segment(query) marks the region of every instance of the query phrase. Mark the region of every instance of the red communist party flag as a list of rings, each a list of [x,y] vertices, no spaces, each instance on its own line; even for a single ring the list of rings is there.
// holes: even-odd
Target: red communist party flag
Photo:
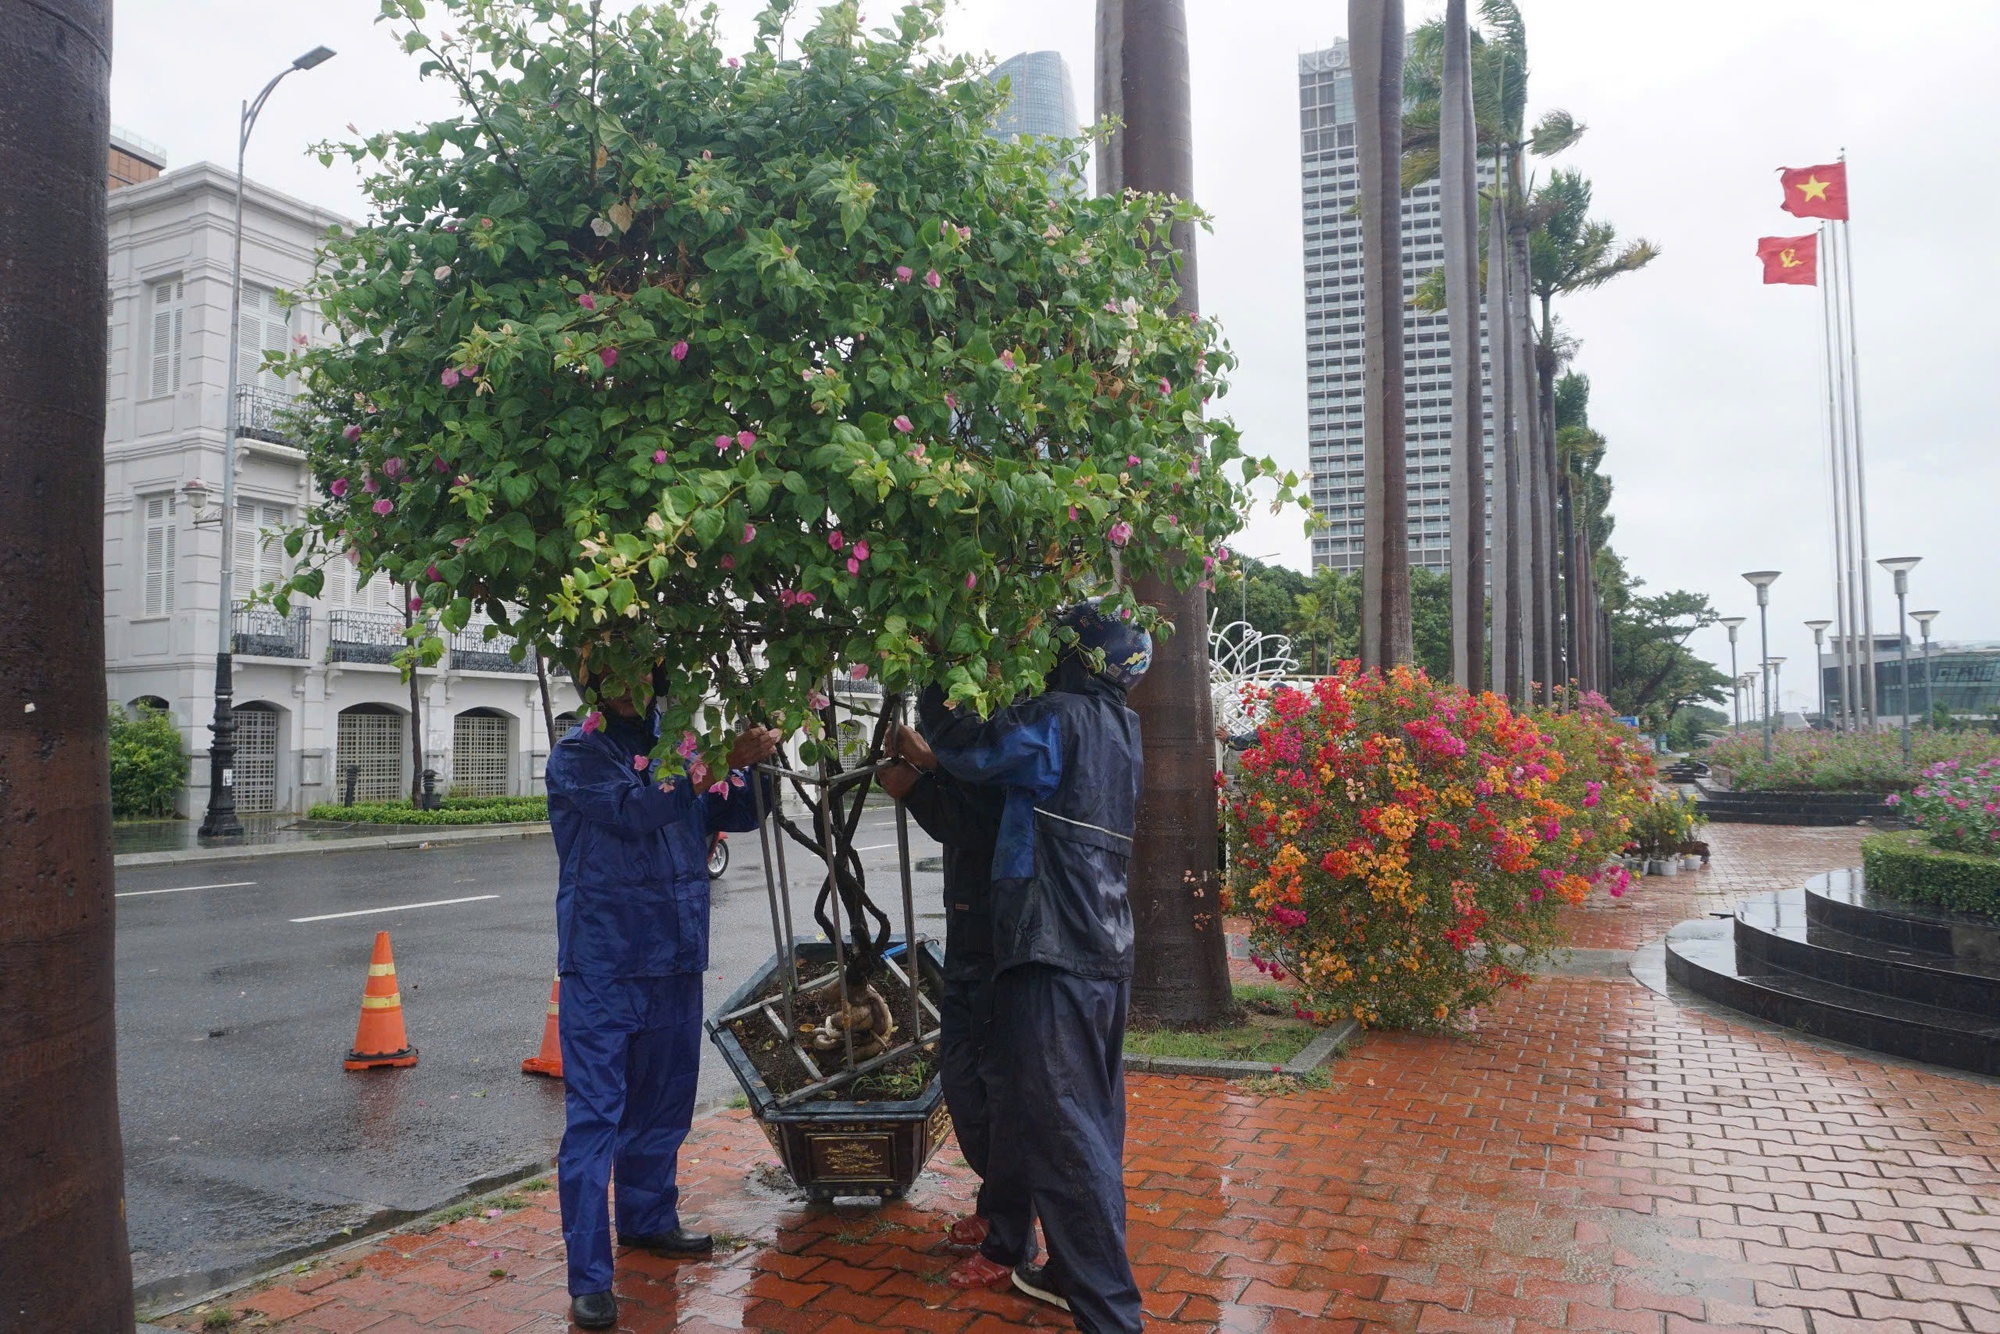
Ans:
[[[1757,252],[1764,265],[1764,284],[1816,285],[1817,267],[1817,235],[1808,234],[1796,237],[1767,237],[1759,239]]]
[[[1784,193],[1783,208],[1797,217],[1847,220],[1849,216],[1846,164],[1842,162],[1799,169],[1780,169]]]

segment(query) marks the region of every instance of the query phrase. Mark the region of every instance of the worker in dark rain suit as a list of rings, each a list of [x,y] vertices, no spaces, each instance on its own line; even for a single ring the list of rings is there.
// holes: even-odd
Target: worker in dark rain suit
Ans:
[[[685,775],[661,782],[650,772],[656,725],[629,698],[601,697],[601,710],[554,745],[545,771],[550,817],[560,868],[557,902],[560,1040],[566,1088],[566,1127],[557,1160],[572,1320],[583,1329],[611,1328],[617,1320],[606,1187],[615,1174],[619,1243],[671,1256],[707,1255],[712,1238],[683,1228],[678,1214],[677,1153],[689,1129],[697,1084],[703,971],[708,967],[710,889],[706,867],[708,834],[716,828],[742,832],[756,828],[757,801],[734,769],[723,792],[697,792]],[[739,736],[729,759],[745,767],[775,751],[778,735],[755,727]]]
[[[942,847],[944,897],[947,914],[944,983],[940,999],[940,1077],[959,1147],[968,1165],[984,1180],[988,1171],[988,1097],[985,1066],[990,1035],[995,964],[990,900],[992,864],[1005,794],[1002,789],[960,781],[939,768],[926,737],[937,741],[966,721],[944,707],[942,690],[931,686],[918,699],[920,733],[899,725],[890,746],[898,765],[882,773],[882,784]],[[983,1197],[972,1215],[953,1222],[949,1238],[957,1246],[978,1247],[989,1231]],[[986,1268],[967,1283],[955,1269],[951,1281],[958,1287],[988,1286],[1009,1276],[1007,1271],[978,1260]]]
[[[1091,602],[1064,611],[1059,623],[1075,633],[1041,695],[939,738],[938,764],[959,781],[1002,786],[1006,791],[992,870],[996,978],[993,1003],[989,1168],[984,1192],[990,1229],[980,1253],[995,1264],[1011,1266],[1016,1289],[1072,1312],[1085,1334],[1136,1334],[1143,1329],[1140,1298],[1125,1247],[1123,1039],[1133,961],[1133,930],[1126,881],[1142,772],[1139,720],[1124,699],[1151,664],[1151,638]],[[1032,1226],[1038,1220],[1048,1252],[1047,1264],[1032,1264]]]

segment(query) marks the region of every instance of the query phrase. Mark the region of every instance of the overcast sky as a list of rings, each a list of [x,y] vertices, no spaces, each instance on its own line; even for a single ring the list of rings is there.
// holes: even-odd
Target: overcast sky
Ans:
[[[1597,214],[1666,251],[1649,269],[1560,307],[1593,385],[1592,422],[1609,437],[1617,548],[1650,589],[1699,589],[1728,614],[1756,615],[1743,570],[1775,567],[1771,652],[1788,658],[1787,703],[1813,708],[1808,618],[1832,616],[1816,291],[1760,285],[1755,239],[1811,229],[1780,211],[1775,168],[1849,158],[1873,554],[1923,556],[1912,578],[1912,608],[1937,607],[1942,640],[2000,640],[2000,251],[1991,243],[2000,192],[1992,161],[2000,92],[1990,61],[2000,42],[2000,3],[1939,0],[1890,13],[1866,0],[1816,0],[1812,5],[1686,0],[1666,8],[1623,0],[1520,0],[1530,32],[1532,110],[1566,107],[1591,129],[1563,160],[1594,180]],[[1296,57],[1345,33],[1345,6],[1334,0],[1187,0],[1193,50],[1197,198],[1217,220],[1200,253],[1202,307],[1219,316],[1243,363],[1223,407],[1244,430],[1248,447],[1304,469],[1306,421]],[[231,160],[236,104],[301,51],[324,42],[339,58],[286,81],[266,108],[250,153],[249,174],[291,194],[358,216],[363,203],[353,174],[306,158],[305,145],[326,137],[412,124],[449,106],[376,24],[373,0],[120,0],[111,103],[116,124],[165,146],[171,165]],[[998,55],[1053,47],[1069,58],[1086,120],[1091,106],[1093,7],[1087,0],[959,0],[948,36],[956,47]],[[1239,546],[1306,568],[1308,545],[1297,524],[1260,514]],[[1886,574],[1876,581],[1877,630],[1894,631],[1894,601]],[[731,31],[746,36],[756,0],[722,0]],[[1721,630],[1698,636],[1693,647],[1727,667]],[[1442,10],[1441,0],[1411,0],[1412,23]]]

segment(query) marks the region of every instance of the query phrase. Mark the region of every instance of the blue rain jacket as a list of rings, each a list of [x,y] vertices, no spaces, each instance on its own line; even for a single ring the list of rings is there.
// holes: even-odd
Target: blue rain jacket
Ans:
[[[1039,962],[1085,978],[1129,979],[1133,963],[1133,922],[1127,895],[1127,874],[1143,771],[1139,719],[1124,703],[1124,690],[1091,674],[1074,660],[1065,660],[1051,676],[1047,693],[1004,709],[983,723],[963,719],[931,740],[941,766],[960,781],[1006,788],[992,867],[993,934],[996,972]]]
[[[632,751],[604,731],[586,733],[574,727],[553,748],[545,770],[550,819],[560,866],[557,900],[558,972],[596,977],[659,977],[702,972],[708,967],[710,894],[707,866],[707,839],[713,829],[741,832],[756,829],[756,799],[750,787],[732,785],[727,796],[695,792],[686,777],[675,777],[665,788],[634,767]]]

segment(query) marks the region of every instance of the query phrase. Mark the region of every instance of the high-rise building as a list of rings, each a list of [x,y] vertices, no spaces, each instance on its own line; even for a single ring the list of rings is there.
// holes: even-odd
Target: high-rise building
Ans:
[[[1308,387],[1308,436],[1313,504],[1323,523],[1313,536],[1313,566],[1358,571],[1363,559],[1363,273],[1360,217],[1354,212],[1359,188],[1353,84],[1347,41],[1299,57]],[[1406,309],[1405,348],[1409,559],[1412,564],[1447,573],[1450,567],[1451,351],[1447,317]],[[1402,294],[1404,302],[1443,260],[1442,187],[1434,181],[1405,194],[1402,205]],[[1483,417],[1489,480],[1492,454],[1491,382],[1481,301]],[[1490,166],[1480,167],[1480,184],[1491,180]]]
[[[1000,62],[988,77],[996,83],[1004,79],[1010,83],[1010,98],[996,117],[992,132],[1003,138],[1034,136],[1061,138],[1073,137],[1080,131],[1073,84],[1067,63],[1058,51],[1046,50],[1019,53]]]

